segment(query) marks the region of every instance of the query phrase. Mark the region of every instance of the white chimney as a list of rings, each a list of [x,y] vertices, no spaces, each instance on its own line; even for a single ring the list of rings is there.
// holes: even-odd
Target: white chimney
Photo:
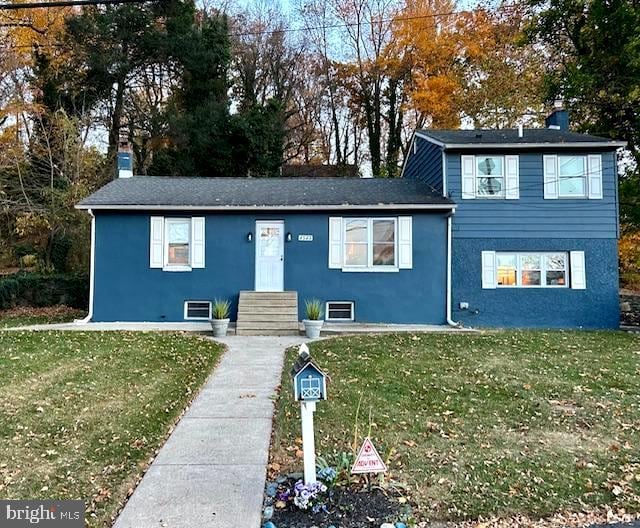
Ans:
[[[519,138],[523,138],[524,132],[524,128],[522,123],[521,122],[518,126],[518,136]]]

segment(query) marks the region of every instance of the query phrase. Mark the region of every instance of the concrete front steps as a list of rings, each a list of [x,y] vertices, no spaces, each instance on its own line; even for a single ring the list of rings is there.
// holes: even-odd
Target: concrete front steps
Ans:
[[[238,314],[236,328],[236,335],[299,335],[298,306],[297,292],[286,291],[282,292],[267,292],[241,291],[239,297]]]

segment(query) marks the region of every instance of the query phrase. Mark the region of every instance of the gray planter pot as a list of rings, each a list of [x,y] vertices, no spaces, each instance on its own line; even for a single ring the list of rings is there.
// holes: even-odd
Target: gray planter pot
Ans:
[[[210,321],[213,331],[213,337],[222,337],[226,336],[230,319],[211,319]]]
[[[319,338],[321,329],[323,325],[324,321],[322,320],[311,320],[305,319],[303,321],[305,329],[306,336],[311,339]]]

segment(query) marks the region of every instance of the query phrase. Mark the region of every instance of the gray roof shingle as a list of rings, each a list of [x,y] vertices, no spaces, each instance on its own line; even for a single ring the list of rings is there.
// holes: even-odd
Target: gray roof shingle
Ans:
[[[177,177],[136,176],[132,178],[123,178],[114,180],[80,202],[77,207],[83,209],[134,209],[189,208],[212,209],[240,208],[244,209],[261,208],[297,208],[330,207],[397,206],[422,208],[435,207],[450,208],[454,205],[452,201],[433,191],[429,186],[416,180],[404,179],[318,178],[235,178]]]
[[[625,143],[607,138],[561,130],[545,128],[526,128],[523,132],[523,137],[519,137],[518,129],[485,129],[463,130],[437,130],[427,129],[419,130],[418,134],[425,136],[443,144],[450,149],[456,146],[493,145],[505,145],[512,144],[516,145],[565,146],[591,146],[596,145],[606,147],[616,148],[625,145]]]

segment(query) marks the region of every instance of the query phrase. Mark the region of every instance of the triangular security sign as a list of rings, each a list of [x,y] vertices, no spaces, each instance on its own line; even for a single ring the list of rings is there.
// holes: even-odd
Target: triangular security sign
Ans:
[[[387,468],[371,441],[369,437],[366,437],[361,447],[351,470],[351,474],[374,473],[379,473],[386,472]]]

